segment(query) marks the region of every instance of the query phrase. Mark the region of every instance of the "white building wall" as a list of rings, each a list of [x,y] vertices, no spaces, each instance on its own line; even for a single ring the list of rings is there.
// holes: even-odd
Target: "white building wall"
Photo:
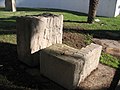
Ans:
[[[115,13],[116,1],[117,0],[100,0],[99,2],[99,6],[97,11],[97,15],[101,16],[114,17]]]
[[[24,7],[39,8],[51,8],[62,9],[76,11],[86,13],[88,13],[89,5],[89,0],[16,0],[17,4],[17,7]],[[118,7],[120,3],[120,0],[105,0],[100,0],[99,6],[98,8],[97,15],[102,16],[106,16],[110,17],[117,16],[119,12],[119,10],[115,7]],[[4,0],[0,0],[0,6],[4,6]],[[117,1],[118,1],[117,6],[116,3]]]
[[[0,0],[0,7],[4,6],[4,0]]]
[[[116,16],[120,15],[120,0],[117,0],[116,4],[115,15]]]
[[[18,0],[17,2],[17,6],[20,7],[26,7],[39,8],[37,7],[42,8],[52,8],[63,9],[75,11],[86,13],[88,12],[88,8],[89,0]]]

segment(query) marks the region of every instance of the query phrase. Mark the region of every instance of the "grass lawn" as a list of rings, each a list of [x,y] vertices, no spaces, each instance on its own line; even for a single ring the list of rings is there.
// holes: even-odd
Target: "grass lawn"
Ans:
[[[29,80],[28,76],[21,74],[21,69],[16,69],[17,73],[12,69],[14,68],[7,68],[9,65],[9,64],[13,66],[17,67],[16,63],[12,63],[11,61],[15,61],[17,58],[17,54],[13,55],[14,56],[9,56],[10,54],[16,52],[16,17],[20,16],[31,15],[36,15],[44,13],[48,13],[59,14],[63,14],[64,16],[64,29],[68,29],[68,31],[67,32],[71,30],[71,29],[76,30],[90,31],[94,32],[94,31],[98,32],[102,32],[97,36],[101,36],[105,34],[104,32],[107,31],[116,32],[120,33],[120,16],[118,16],[114,18],[101,17],[97,17],[95,18],[100,19],[100,22],[97,22],[93,24],[90,24],[86,23],[87,19],[87,15],[85,14],[70,11],[53,9],[36,9],[24,8],[20,8],[16,9],[19,11],[15,12],[9,12],[4,10],[4,8],[0,8],[0,47],[1,51],[0,55],[0,59],[3,63],[4,64],[5,62],[5,68],[1,68],[1,65],[0,67],[0,87],[2,82],[8,86],[10,85],[12,89],[13,88],[17,88],[21,90],[33,90],[31,89],[25,89],[23,88],[31,86],[32,87],[37,87],[40,85],[32,86],[30,82],[33,84],[37,82],[33,82],[33,79]],[[119,63],[120,65],[120,61],[119,59],[108,54],[102,53],[101,57],[100,62],[106,64],[115,68],[118,68]],[[15,73],[17,74],[15,74],[16,76],[18,75],[20,79],[22,77],[25,77],[20,80],[23,81],[24,81],[24,78],[27,78],[27,80],[25,83],[21,83],[26,85],[25,86],[25,87],[20,87],[14,86],[13,84],[17,82],[14,81],[17,81],[18,82],[18,86],[22,85],[16,80],[19,79],[16,77],[12,75]],[[92,42],[91,41],[92,35],[86,34],[80,34],[79,32],[79,35],[83,35],[85,37],[85,41],[84,42],[88,44]],[[8,78],[13,80],[13,82],[9,82],[6,78],[6,76],[11,76]],[[18,74],[23,75],[24,76],[19,76]],[[4,55],[1,53],[5,52],[5,54]],[[8,72],[10,72],[10,75],[8,75]],[[30,83],[30,84],[26,84],[26,82]],[[6,63],[7,61],[8,63],[7,65]],[[71,35],[73,34],[71,33],[70,33]],[[93,32],[92,34],[94,34]],[[19,64],[18,62],[17,64]],[[2,72],[2,76],[1,74]],[[3,61],[4,60],[6,61]],[[0,63],[1,64],[1,61]],[[2,78],[4,79],[1,79]]]
[[[2,28],[6,28],[11,29],[15,28],[14,26],[16,21],[15,20],[16,17],[18,16],[33,15],[37,15],[42,13],[46,13],[50,12],[48,13],[59,14],[63,14],[64,16],[64,26],[69,27],[67,26],[74,28],[72,27],[76,27],[76,26],[86,30],[120,30],[120,24],[119,26],[120,20],[120,16],[118,16],[115,18],[98,17],[95,18],[100,19],[100,22],[92,24],[88,24],[84,23],[87,21],[87,15],[85,14],[80,13],[76,12],[68,11],[64,10],[52,9],[36,9],[22,8],[18,8],[18,11],[16,12],[10,12],[4,11],[4,8],[0,8],[0,29]]]

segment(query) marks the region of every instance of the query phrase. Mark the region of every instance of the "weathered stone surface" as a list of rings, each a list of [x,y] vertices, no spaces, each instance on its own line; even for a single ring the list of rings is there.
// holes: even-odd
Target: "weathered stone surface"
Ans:
[[[39,64],[39,52],[40,50],[45,48],[53,44],[60,43],[61,45],[62,41],[62,36],[63,20],[63,15],[50,15],[46,16],[44,15],[40,15],[38,16],[30,16],[18,17],[17,20],[17,46],[18,56],[20,60],[31,66],[34,66]]]
[[[119,56],[120,58],[120,42],[116,40],[100,39],[94,38],[93,40],[95,43],[103,46],[103,51],[110,54],[117,56]]]
[[[99,62],[99,58],[101,53],[102,47],[98,45],[94,44],[92,44],[86,47],[87,48],[82,48],[81,50],[75,49],[66,45],[62,44],[56,44],[42,50],[40,54],[40,70],[41,74],[42,74],[52,80],[66,88],[70,90],[76,88],[79,84],[80,82],[84,81],[84,80],[93,70],[97,68]]]
[[[81,74],[80,77],[79,83],[83,81],[84,81],[85,78],[89,75],[90,75],[90,73],[98,67],[100,55],[101,55],[102,47],[102,46],[95,44],[91,43],[91,44],[87,46],[84,48],[83,48],[78,52],[84,56],[82,57],[85,63],[84,62],[84,66]]]
[[[12,12],[16,12],[16,0],[5,0],[5,10],[12,11]]]
[[[75,53],[78,51],[75,49],[62,44],[60,45],[57,44],[57,45],[50,46],[50,47],[43,50],[40,56],[40,70],[41,74],[42,74],[52,80],[65,87],[66,88],[68,88],[70,90],[76,87],[79,81],[79,77],[81,72],[81,70],[78,70],[83,68],[84,62],[81,58],[79,58],[76,56],[74,56],[74,52]]]

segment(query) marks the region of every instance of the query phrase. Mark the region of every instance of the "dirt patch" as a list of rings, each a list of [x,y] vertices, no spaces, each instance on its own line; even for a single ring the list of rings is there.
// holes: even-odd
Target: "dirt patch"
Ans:
[[[99,64],[98,66],[98,70],[97,68],[96,70],[92,72],[92,74],[85,79],[85,81],[80,84],[80,88],[82,88],[84,90],[107,90],[110,85],[114,75],[115,71],[116,70],[108,66],[101,64]]]
[[[84,42],[85,38],[85,36],[79,33],[75,32],[64,32],[63,35],[63,43],[69,46],[79,49],[81,49],[81,48],[86,46],[86,43]]]

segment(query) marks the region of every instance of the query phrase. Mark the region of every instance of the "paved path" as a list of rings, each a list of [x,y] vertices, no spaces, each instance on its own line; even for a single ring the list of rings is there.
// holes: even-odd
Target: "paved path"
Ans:
[[[110,54],[115,56],[120,57],[120,40],[116,40],[104,39],[93,38],[93,42],[95,43],[103,46],[103,51]]]

